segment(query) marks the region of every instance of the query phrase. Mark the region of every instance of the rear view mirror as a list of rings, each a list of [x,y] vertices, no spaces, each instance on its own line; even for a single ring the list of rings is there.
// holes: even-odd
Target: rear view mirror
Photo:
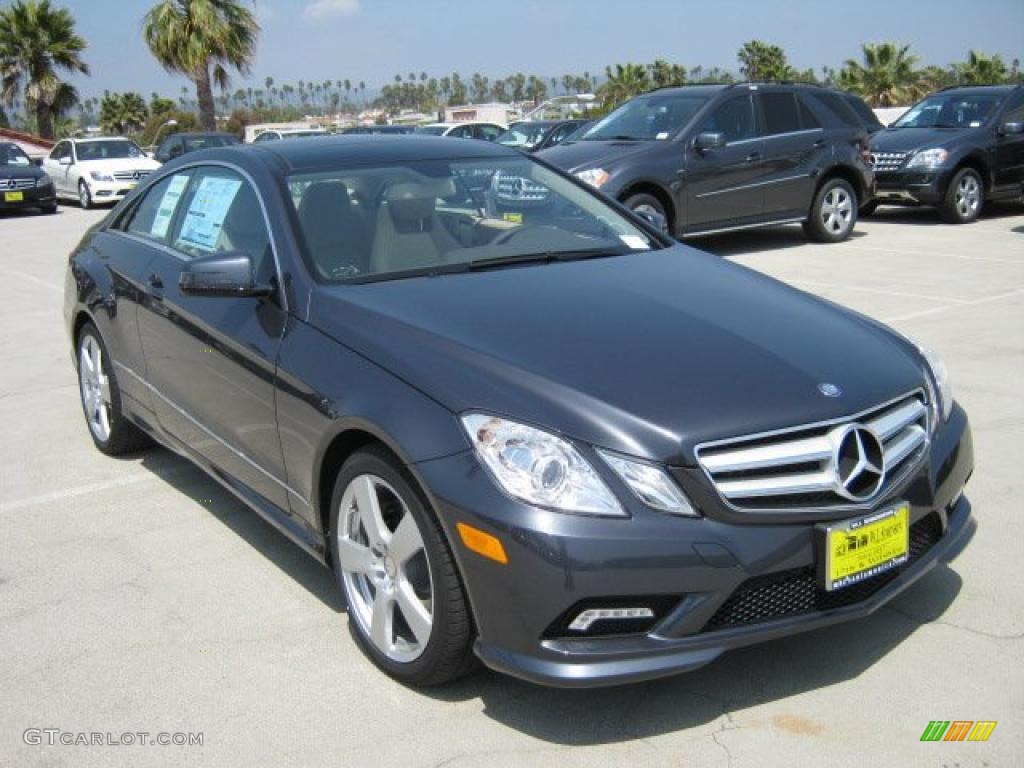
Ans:
[[[698,134],[695,140],[694,145],[698,151],[702,151],[720,148],[726,146],[726,139],[725,134],[717,132],[703,132]]]
[[[194,259],[183,268],[179,280],[179,288],[185,295],[230,297],[249,296],[257,297],[270,295],[274,289],[272,285],[258,285],[255,280],[252,258],[247,254],[235,251],[229,251]]]
[[[1000,129],[1000,133],[1004,135],[1012,135],[1024,133],[1024,122],[1006,122],[1001,125]]]

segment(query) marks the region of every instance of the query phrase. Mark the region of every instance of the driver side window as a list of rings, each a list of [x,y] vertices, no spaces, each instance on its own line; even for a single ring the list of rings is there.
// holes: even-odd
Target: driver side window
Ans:
[[[699,129],[700,133],[708,132],[725,134],[727,144],[756,137],[756,132],[752,100],[748,94],[731,99],[719,106],[704,122]]]

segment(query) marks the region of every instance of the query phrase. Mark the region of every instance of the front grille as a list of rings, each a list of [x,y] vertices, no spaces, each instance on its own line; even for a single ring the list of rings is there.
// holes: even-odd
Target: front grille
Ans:
[[[6,191],[27,190],[35,187],[37,181],[33,178],[16,178],[12,179],[0,179],[0,191]]]
[[[505,200],[520,202],[539,202],[547,200],[549,192],[547,187],[524,177],[505,174],[495,174],[495,191],[498,197]]]
[[[819,586],[813,566],[752,578],[743,583],[709,620],[701,632],[706,632],[850,606],[867,599],[896,578],[909,566],[931,549],[942,536],[941,522],[934,511],[911,526],[909,540],[909,557],[906,564],[845,588],[830,592]]]
[[[843,460],[839,448],[843,433],[852,425],[864,426],[877,437],[883,448],[885,479],[872,498],[877,498],[909,475],[926,451],[928,430],[928,409],[922,394],[917,393],[851,417],[823,424],[795,428],[767,435],[758,435],[701,445],[697,449],[697,460],[721,496],[734,509],[746,511],[776,511],[810,509],[850,508],[858,506],[858,501],[843,494],[837,465]]]
[[[140,170],[138,171],[134,171],[114,172],[113,177],[119,181],[139,181],[147,177],[151,172],[147,170]]]
[[[902,166],[906,158],[909,153],[903,152],[876,152],[872,154],[872,162],[874,171],[884,173],[898,171]]]

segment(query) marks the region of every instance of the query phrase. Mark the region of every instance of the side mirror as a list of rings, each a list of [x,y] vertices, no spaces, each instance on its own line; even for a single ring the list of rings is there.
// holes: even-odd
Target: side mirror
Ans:
[[[247,254],[235,251],[228,251],[194,259],[183,268],[179,280],[179,287],[183,294],[194,296],[241,297],[259,297],[271,295],[275,289],[272,285],[260,285],[255,282],[252,258]]]
[[[44,158],[40,157],[35,157],[37,158],[32,159],[32,163],[36,166],[41,168],[44,164]]]
[[[59,158],[59,164],[63,166],[69,166],[73,163],[71,157],[66,156]]]
[[[727,143],[725,134],[718,132],[703,132],[698,134],[694,142],[694,148],[701,152],[708,150],[725,147]]]
[[[1000,135],[1014,135],[1024,133],[1024,122],[1006,122],[1001,125],[999,131]]]

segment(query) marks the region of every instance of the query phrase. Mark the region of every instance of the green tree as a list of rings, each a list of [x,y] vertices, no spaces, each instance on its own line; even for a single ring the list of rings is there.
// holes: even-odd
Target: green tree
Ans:
[[[743,44],[737,55],[740,65],[741,74],[749,81],[777,81],[794,79],[795,71],[788,63],[785,53],[781,47],[758,40],[752,40]]]
[[[1002,84],[1009,79],[1009,70],[999,55],[989,56],[974,50],[969,50],[967,61],[954,65],[954,69],[959,82],[966,85]]]
[[[875,44],[867,43],[862,46],[862,63],[852,59],[847,60],[839,74],[838,82],[841,88],[853,91],[862,96],[869,105],[876,107],[897,106],[914,102],[929,88],[922,79],[921,74],[915,67],[918,58],[909,53],[910,46],[889,42]]]
[[[21,94],[26,110],[33,114],[38,133],[47,138],[54,138],[54,118],[61,116],[77,103],[77,91],[60,79],[59,73],[63,71],[89,74],[89,70],[81,55],[87,46],[86,41],[75,33],[73,16],[65,9],[51,7],[49,0],[16,0],[8,8],[0,9],[0,99],[10,107]]]
[[[144,17],[144,36],[151,51],[166,70],[183,74],[193,82],[196,88],[200,120],[204,128],[211,131],[216,127],[215,110],[212,88],[214,83],[224,91],[229,84],[228,66],[245,75],[249,71],[260,29],[253,13],[236,0],[161,0]]]
[[[684,85],[687,80],[687,72],[685,68],[679,65],[670,63],[659,58],[647,66],[651,85],[655,88]]]
[[[606,67],[606,81],[599,90],[599,94],[605,107],[612,107],[650,89],[651,85],[647,70],[643,65],[628,63],[624,64],[616,64],[613,72],[611,67]]]
[[[175,102],[169,99],[161,97],[158,93],[153,93],[149,106],[149,111],[152,116],[160,116],[175,111],[176,107]]]
[[[144,126],[148,117],[148,111],[145,101],[138,93],[128,92],[126,93],[111,93],[104,96],[100,106],[100,124],[104,132],[112,134],[134,134]]]

